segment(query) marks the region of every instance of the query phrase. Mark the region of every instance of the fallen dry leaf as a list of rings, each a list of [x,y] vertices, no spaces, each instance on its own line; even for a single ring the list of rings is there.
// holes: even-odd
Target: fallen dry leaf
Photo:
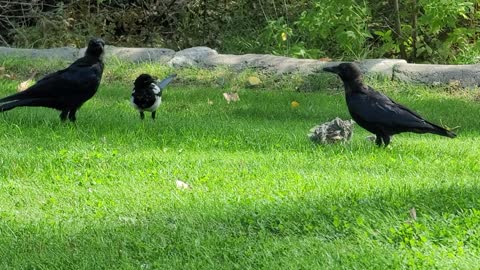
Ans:
[[[448,83],[449,88],[454,91],[458,90],[462,90],[462,86],[461,81],[457,80],[450,80]]]
[[[223,88],[225,86],[226,82],[225,78],[223,77],[221,77],[216,80],[216,81],[219,86]]]
[[[25,90],[30,87],[30,86],[34,84],[34,80],[33,79],[36,74],[36,71],[32,71],[32,73],[28,79],[20,83],[17,87],[17,92],[20,92]]]
[[[300,103],[296,101],[292,101],[291,104],[291,108],[294,108],[292,109],[299,107]]]
[[[16,79],[16,75],[14,74],[4,74],[4,77],[9,79],[14,80]]]
[[[410,215],[413,220],[416,220],[417,218],[416,210],[414,207],[410,209]]]
[[[257,77],[255,76],[251,76],[249,77],[248,78],[248,82],[250,86],[256,86],[261,84],[261,80]]]
[[[176,187],[180,189],[189,189],[191,188],[190,185],[182,181],[177,179],[176,182]]]
[[[327,57],[322,57],[324,58],[319,58],[319,61],[327,62],[331,62],[333,60],[331,58]]]
[[[17,92],[19,92],[23,91],[27,89],[32,85],[33,85],[34,81],[30,79],[25,81],[24,81],[17,86]]]
[[[225,99],[227,102],[227,103],[239,101],[239,97],[238,93],[234,93],[230,92],[231,93],[223,93],[223,95]]]

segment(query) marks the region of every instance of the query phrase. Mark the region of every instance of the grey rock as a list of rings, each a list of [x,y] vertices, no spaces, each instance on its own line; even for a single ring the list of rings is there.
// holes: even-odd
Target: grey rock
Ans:
[[[175,51],[170,49],[162,48],[138,48],[118,47],[106,45],[105,48],[105,54],[104,58],[106,62],[112,59],[116,59],[138,63],[143,62],[155,62],[163,64],[167,63],[175,55]],[[80,49],[77,58],[81,57],[84,55],[86,48]]]
[[[310,59],[299,59],[280,56],[261,54],[230,55],[226,54],[218,54],[208,57],[206,60],[207,65],[212,66],[227,66],[237,70],[243,70],[248,68],[264,70],[280,74],[298,72],[308,74],[319,71],[328,62],[324,62]]]
[[[213,56],[218,55],[217,51],[207,47],[193,47],[176,52],[173,58],[168,61],[168,65],[178,68],[185,67],[210,67],[208,59]]]
[[[389,78],[393,78],[393,70],[396,65],[408,63],[404,60],[390,59],[365,59],[354,63],[357,63],[362,72],[368,76],[374,75],[378,75],[385,76]],[[334,66],[339,64],[343,62],[329,62],[323,66]]]
[[[250,68],[279,74],[296,73],[307,75],[322,72],[323,67],[339,64],[341,62],[327,62],[309,59],[299,59],[287,57],[262,54],[251,54],[239,55],[219,54],[213,49],[206,47],[194,47],[176,52],[170,49],[160,48],[130,48],[110,46],[106,46],[105,60],[116,59],[133,62],[153,62],[161,64],[167,64],[175,68],[192,67],[207,68],[221,66],[225,66],[239,71]],[[460,87],[473,87],[480,86],[480,65],[443,65],[409,64],[404,60],[386,59],[366,59],[357,63],[366,75],[382,75],[396,80],[433,85],[454,85]],[[72,61],[84,55],[85,48],[79,49],[69,47],[46,49],[24,49],[0,47],[0,56],[13,56],[31,58],[38,58],[61,59],[67,61]]]
[[[480,86],[480,65],[442,65],[420,64],[405,64],[396,65],[394,68],[394,79],[402,81],[434,85],[449,84],[458,81],[461,87],[473,87]]]
[[[24,49],[18,48],[0,47],[0,56],[11,56],[31,58],[43,58],[56,59],[60,59],[68,61],[73,61],[77,58],[79,49],[70,47],[66,47],[46,49]]]
[[[238,70],[249,68],[264,70],[279,74],[290,73],[300,73],[306,75],[321,72],[322,68],[328,66],[337,65],[342,62],[327,62],[310,59],[299,59],[287,57],[261,54],[230,55],[226,54],[217,54],[215,55],[211,55],[204,59],[207,66],[228,66]],[[387,76],[390,78],[393,76],[393,67],[398,64],[406,63],[406,60],[376,59],[367,59],[358,63],[361,69],[368,75],[377,74]]]
[[[369,75],[383,75],[388,77],[391,78],[393,77],[393,71],[395,66],[398,65],[402,64],[406,64],[407,62],[406,60],[398,59],[366,59],[359,62],[360,69],[364,72]]]

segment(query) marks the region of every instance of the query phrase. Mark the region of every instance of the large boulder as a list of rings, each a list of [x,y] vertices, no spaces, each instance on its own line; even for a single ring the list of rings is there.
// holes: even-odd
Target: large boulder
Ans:
[[[27,58],[38,58],[59,59],[69,61],[74,61],[78,55],[79,49],[70,47],[66,47],[46,49],[25,49],[4,47],[0,47],[0,56],[18,57]]]
[[[175,51],[170,49],[162,48],[138,48],[118,47],[106,45],[105,50],[105,62],[112,58],[126,61],[138,63],[143,62],[156,62],[162,64],[166,64],[175,55]],[[84,55],[86,48],[81,48],[77,56],[80,57]]]
[[[393,78],[393,71],[395,66],[401,64],[407,64],[406,60],[398,59],[366,59],[359,62],[360,69],[364,72],[368,74],[377,74],[386,76],[390,78]]]
[[[227,66],[237,70],[241,70],[250,68],[274,72],[279,74],[297,72],[308,74],[319,70],[324,66],[326,62],[309,59],[300,59],[278,56],[263,54],[250,54],[240,55],[218,54],[210,56],[206,60],[207,64],[211,66]]]
[[[463,87],[473,87],[480,86],[480,65],[442,65],[420,64],[410,64],[405,63],[394,66],[394,79],[402,81],[434,85],[443,84],[449,84],[458,82]]]
[[[173,58],[168,61],[168,65],[176,68],[189,67],[209,67],[210,65],[208,59],[213,56],[218,55],[217,51],[207,47],[193,47],[176,52]]]
[[[249,54],[241,55],[219,54],[213,49],[206,47],[193,47],[176,52],[170,49],[160,48],[129,48],[110,46],[106,45],[106,61],[112,58],[132,62],[153,62],[161,64],[167,64],[175,68],[191,67],[206,68],[224,66],[237,70],[252,69],[263,70],[279,74],[294,73],[305,75],[322,72],[323,67],[339,64],[341,62],[328,62],[310,59],[301,59],[263,54]],[[418,83],[435,85],[440,84],[453,84],[465,87],[473,87],[480,86],[480,65],[443,65],[409,64],[404,60],[386,59],[366,59],[358,62],[361,69],[367,76],[374,75],[380,75],[397,80]],[[60,59],[71,62],[84,55],[85,48],[79,49],[69,47],[46,49],[24,49],[0,47],[0,56],[15,56],[29,58],[39,58]]]
[[[396,65],[407,63],[405,60],[389,59],[367,59],[356,62],[363,73],[367,75],[377,75],[384,76],[389,78],[393,78],[393,70]],[[330,62],[324,65],[326,67],[330,66],[334,66],[339,64],[342,62]]]

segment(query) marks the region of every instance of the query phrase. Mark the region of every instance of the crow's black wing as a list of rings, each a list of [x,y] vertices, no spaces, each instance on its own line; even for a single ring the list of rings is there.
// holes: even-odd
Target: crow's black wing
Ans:
[[[382,101],[386,103],[391,103],[395,104],[400,108],[404,110],[409,112],[417,117],[422,119],[422,117],[420,115],[408,108],[403,105],[396,102],[382,93],[378,92],[374,89],[372,87],[368,86],[369,92],[370,90],[369,95],[374,98],[380,101]]]
[[[0,100],[2,102],[28,98],[58,98],[56,99],[83,97],[87,98],[92,96],[98,87],[101,79],[102,67],[100,62],[92,65],[84,64],[75,64],[75,63],[67,68],[47,75],[38,81],[32,86],[24,91],[12,95]]]
[[[396,129],[423,128],[430,127],[430,124],[428,123],[421,117],[407,108],[394,102],[384,95],[355,94],[347,97],[347,101],[350,112],[357,117],[371,125],[381,126],[387,128]]]

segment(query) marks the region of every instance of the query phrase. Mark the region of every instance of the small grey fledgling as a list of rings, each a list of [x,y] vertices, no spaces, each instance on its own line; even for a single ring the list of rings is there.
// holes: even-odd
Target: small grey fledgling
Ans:
[[[353,124],[356,123],[352,120],[343,120],[337,117],[329,122],[324,123],[311,128],[308,135],[311,140],[317,143],[327,144],[341,142],[348,142],[351,138],[353,134]]]

